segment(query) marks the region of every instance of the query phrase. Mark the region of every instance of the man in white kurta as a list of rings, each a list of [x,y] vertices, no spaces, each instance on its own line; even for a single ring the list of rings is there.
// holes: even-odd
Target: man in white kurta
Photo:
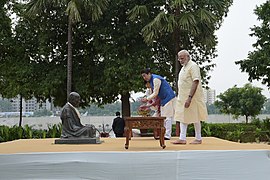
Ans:
[[[204,101],[204,96],[202,87],[201,82],[200,68],[194,61],[190,60],[190,56],[187,50],[183,50],[178,53],[178,59],[183,67],[179,73],[178,82],[178,95],[175,108],[175,113],[174,117],[175,121],[180,121],[180,135],[179,140],[174,141],[173,144],[186,144],[186,138],[187,126],[192,123],[194,124],[195,132],[195,140],[191,144],[202,144],[201,129],[201,121],[205,121],[208,117],[207,112],[206,105]]]

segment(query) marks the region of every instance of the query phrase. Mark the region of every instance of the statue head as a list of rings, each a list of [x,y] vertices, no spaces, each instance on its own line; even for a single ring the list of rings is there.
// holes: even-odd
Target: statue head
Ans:
[[[69,94],[68,101],[70,103],[75,107],[79,107],[81,98],[80,99],[80,95],[76,92],[72,92]]]

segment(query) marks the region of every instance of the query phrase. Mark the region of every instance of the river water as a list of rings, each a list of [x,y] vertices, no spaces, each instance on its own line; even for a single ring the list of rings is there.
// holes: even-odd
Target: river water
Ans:
[[[22,123],[22,127],[23,126],[27,124],[32,127],[36,129],[47,129],[48,125],[52,125],[61,123],[60,117],[58,116],[54,116],[56,117],[23,117]],[[98,128],[98,127],[102,127],[104,125],[105,128],[111,128],[112,122],[115,117],[116,116],[82,116],[81,119],[82,124],[92,124]],[[207,122],[210,123],[238,123],[245,122],[245,118],[244,117],[240,117],[237,119],[233,119],[232,116],[228,115],[223,115],[217,114],[219,115],[209,115]],[[19,117],[1,117],[0,120],[0,125],[14,126],[19,124]],[[270,114],[264,114],[257,117],[261,119],[270,118]]]

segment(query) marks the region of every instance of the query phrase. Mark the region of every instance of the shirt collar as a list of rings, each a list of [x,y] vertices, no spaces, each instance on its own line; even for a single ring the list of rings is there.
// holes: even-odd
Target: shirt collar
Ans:
[[[189,60],[185,65],[184,63],[183,67],[187,67],[191,64],[191,60]]]

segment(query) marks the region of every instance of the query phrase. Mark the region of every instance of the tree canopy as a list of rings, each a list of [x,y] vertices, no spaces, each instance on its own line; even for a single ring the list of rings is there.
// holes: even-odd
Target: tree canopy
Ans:
[[[45,13],[53,13],[52,8],[53,7],[62,7],[61,9],[65,8],[64,12],[67,14],[68,18],[68,33],[67,40],[68,44],[67,59],[67,99],[72,89],[72,76],[73,72],[72,67],[72,35],[73,25],[81,21],[81,14],[83,14],[89,16],[92,21],[94,21],[98,20],[103,13],[103,12],[106,8],[108,3],[107,0],[91,1],[93,0],[82,0],[78,1],[74,0],[67,0],[63,1],[55,0],[30,0],[27,4],[27,8],[26,13],[31,17],[39,16]],[[62,19],[63,20],[66,18]]]
[[[0,88],[1,90],[5,88],[9,83],[9,80],[5,77],[8,77],[9,73],[8,71],[11,66],[10,62],[12,51],[13,40],[12,36],[11,21],[10,17],[8,15],[8,6],[7,6],[9,1],[8,0],[4,0],[0,2]]]
[[[247,84],[243,87],[239,88],[236,86],[230,88],[216,97],[220,99],[215,102],[215,104],[219,109],[221,113],[230,114],[234,115],[235,119],[236,118],[241,115],[241,116],[245,116],[246,120],[246,123],[248,123],[248,119],[250,116],[254,117],[260,113],[263,107],[266,100],[266,97],[261,93],[262,89],[257,87],[253,87],[251,84]]]
[[[158,12],[146,26],[142,30],[142,34],[146,42],[150,44],[157,42],[163,42],[162,39],[166,39],[166,42],[169,42],[166,47],[169,52],[170,56],[168,59],[173,64],[174,74],[174,79],[177,79],[180,68],[180,65],[177,58],[177,53],[182,49],[186,49],[190,52],[193,59],[195,61],[202,66],[202,76],[204,79],[204,83],[207,84],[210,77],[206,73],[215,66],[211,61],[216,55],[216,51],[217,39],[214,33],[220,27],[224,17],[226,16],[229,8],[232,4],[232,0],[223,0],[219,1],[213,0],[202,0],[198,1],[188,0],[180,0],[164,1],[156,0],[150,6],[155,8]],[[136,21],[141,20],[143,16],[148,16],[152,14],[148,6],[142,2],[136,5],[130,12],[130,19]]]
[[[100,19],[94,22],[89,16],[89,12],[85,9],[80,12],[81,23],[73,23],[72,47],[73,91],[77,91],[82,96],[83,106],[92,103],[105,104],[115,102],[119,97],[122,101],[122,109],[127,109],[125,116],[130,109],[129,99],[131,91],[139,92],[145,88],[140,73],[142,68],[150,67],[153,72],[165,76],[169,82],[175,82],[173,73],[174,69],[176,52],[175,47],[180,48],[192,49],[192,56],[203,67],[206,73],[211,65],[203,65],[203,63],[211,64],[211,58],[215,56],[215,46],[217,42],[214,31],[219,28],[232,1],[181,1],[179,5],[176,0],[167,4],[160,0],[151,1],[131,0],[133,1],[116,0],[109,2],[109,7]],[[10,20],[6,15],[7,33],[3,36],[11,38],[10,42],[12,46],[5,44],[8,56],[1,55],[0,73],[1,77],[0,82],[1,93],[6,97],[13,97],[20,93],[26,99],[34,96],[39,100],[54,99],[55,105],[62,106],[66,101],[67,64],[68,48],[69,20],[66,11],[68,6],[67,2],[76,2],[72,0],[64,1],[51,0],[49,4],[39,6],[39,13],[31,13],[35,18],[29,17],[29,8],[26,15],[26,6],[19,1],[13,4],[13,9],[18,18],[12,32]],[[169,24],[163,22],[162,25],[173,25],[172,29],[160,27],[160,36],[153,38],[153,43],[145,43],[146,28],[153,23],[161,22],[163,18],[171,20]],[[138,6],[147,6],[147,15],[131,16]],[[41,0],[29,2],[41,2],[46,2]],[[159,33],[158,29],[152,30]],[[163,6],[166,10],[161,11]],[[1,26],[5,24],[1,21]],[[8,49],[12,47],[12,52]]]
[[[249,36],[256,37],[257,39],[256,43],[252,44],[255,49],[255,50],[251,52],[249,52],[247,59],[236,61],[236,64],[240,65],[240,70],[241,68],[242,72],[247,72],[249,76],[249,80],[251,81],[253,80],[257,80],[262,82],[262,84],[266,84],[270,89],[270,28],[269,24],[270,20],[270,1],[268,1],[263,4],[257,7],[254,11],[261,23],[259,26],[255,26],[251,28],[252,32]]]
[[[153,68],[153,72],[157,73],[160,72],[168,72],[161,75],[165,76],[170,76],[170,64],[167,64],[167,59],[165,58],[167,55],[165,50],[161,49],[162,47],[158,45],[153,46],[149,46],[144,42],[140,32],[146,22],[150,21],[149,17],[144,18],[144,22],[140,21],[134,22],[129,21],[128,13],[136,4],[140,2],[139,0],[129,1],[129,2],[122,0],[116,0],[111,3],[106,15],[102,19],[97,26],[97,32],[100,36],[99,41],[96,41],[96,47],[99,48],[99,54],[103,60],[100,64],[102,68],[103,75],[98,78],[102,86],[98,86],[102,92],[108,94],[106,99],[102,100],[108,100],[114,98],[118,98],[119,93],[121,95],[123,115],[128,115],[129,107],[129,102],[130,92],[133,91],[138,92],[144,88],[144,84],[140,74],[141,70],[147,67]],[[153,9],[151,9],[154,15],[157,12]]]

